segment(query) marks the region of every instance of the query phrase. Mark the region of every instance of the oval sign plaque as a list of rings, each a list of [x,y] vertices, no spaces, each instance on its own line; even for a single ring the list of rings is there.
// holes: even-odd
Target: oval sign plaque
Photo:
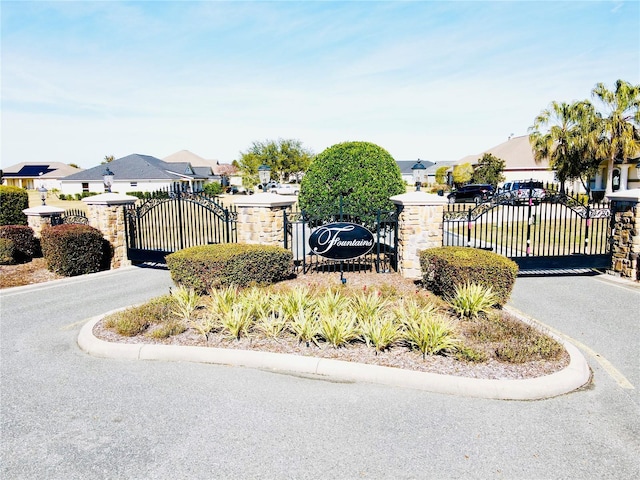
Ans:
[[[357,224],[341,222],[327,224],[314,231],[310,236],[309,240],[310,248],[314,253],[330,259],[339,260],[344,260],[356,258],[369,252],[374,247],[374,236],[369,230]]]

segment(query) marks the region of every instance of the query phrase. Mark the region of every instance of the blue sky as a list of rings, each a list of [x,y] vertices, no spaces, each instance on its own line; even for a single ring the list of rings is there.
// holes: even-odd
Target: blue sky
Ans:
[[[342,141],[371,141],[387,149],[396,160],[456,160],[504,142],[510,134],[525,135],[535,116],[552,101],[569,101],[588,98],[595,83],[603,82],[612,88],[617,78],[640,84],[640,1],[436,2],[288,2],[147,1],[143,2],[19,2],[1,1],[1,166],[27,161],[58,161],[88,167],[98,165],[105,155],[147,154],[162,158],[185,148],[203,157],[232,162],[255,141],[292,137],[316,153]]]

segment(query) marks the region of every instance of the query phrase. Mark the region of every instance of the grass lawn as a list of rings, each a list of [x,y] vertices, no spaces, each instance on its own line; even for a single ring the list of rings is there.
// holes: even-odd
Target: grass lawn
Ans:
[[[65,209],[79,209],[86,212],[87,210],[85,202],[74,200],[60,200],[56,194],[51,192],[47,192],[46,205],[53,206]],[[41,205],[42,203],[39,192],[34,190],[28,191],[29,199],[29,207],[36,207]]]

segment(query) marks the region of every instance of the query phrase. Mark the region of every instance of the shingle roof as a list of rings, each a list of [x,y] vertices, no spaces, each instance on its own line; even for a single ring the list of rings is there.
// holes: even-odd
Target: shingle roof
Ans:
[[[505,161],[506,165],[506,170],[549,170],[549,165],[547,161],[543,161],[539,163],[535,162],[532,148],[530,144],[528,135],[514,137],[477,155],[469,155],[459,160],[456,164],[470,163],[475,164],[485,153],[489,153]]]
[[[185,177],[198,178],[206,178],[206,176],[200,175],[192,169],[189,163],[169,163],[152,156],[137,154],[133,154],[114,160],[107,165],[103,164],[63,178],[63,181],[92,181],[102,180],[105,171],[107,166],[113,173],[116,181],[157,180],[172,180]]]
[[[400,169],[402,175],[412,174],[412,170],[413,165],[417,163],[417,160],[400,160],[396,162]],[[421,163],[428,169],[428,168],[435,163],[433,162],[422,160],[421,159]]]
[[[3,169],[3,175],[6,177],[33,178],[60,178],[82,170],[60,162],[23,162]]]

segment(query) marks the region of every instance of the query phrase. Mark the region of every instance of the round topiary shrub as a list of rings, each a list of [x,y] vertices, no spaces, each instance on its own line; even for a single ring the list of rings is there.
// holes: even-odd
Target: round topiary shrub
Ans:
[[[391,155],[384,149],[374,144],[366,142],[346,142],[332,146],[318,155],[303,178],[298,200],[300,208],[313,219],[326,221],[337,215],[340,210],[340,197],[343,197],[343,212],[370,224],[375,219],[375,212],[394,209],[394,205],[390,200],[391,196],[405,193],[406,189],[398,166]]]
[[[435,293],[445,298],[452,298],[455,293],[456,287],[468,284],[473,284],[490,287],[497,298],[499,305],[503,305],[507,302],[517,278],[518,268],[517,264],[508,258],[489,251],[467,247],[439,247],[420,251],[420,262],[424,285]]]
[[[41,237],[41,243],[43,254],[49,270],[64,276],[74,276],[98,272],[106,263],[105,258],[109,253],[108,244],[100,231],[87,225],[73,224],[65,224],[43,229]]]
[[[268,285],[290,277],[292,270],[292,255],[291,251],[278,247],[253,244],[217,244],[192,247],[181,250],[167,256],[166,260],[172,279],[176,284],[193,289],[200,293],[206,293],[209,289],[231,286],[243,287],[253,285]]]
[[[39,254],[39,247],[38,240],[35,238],[33,229],[31,227],[24,225],[5,225],[0,227],[0,238],[8,239],[12,241],[14,245],[14,261],[18,263],[23,263],[31,261],[33,257]]]
[[[10,186],[4,186],[0,185],[0,226],[5,225],[27,225],[27,218],[23,211],[29,207],[29,201],[27,191],[21,188]]]

